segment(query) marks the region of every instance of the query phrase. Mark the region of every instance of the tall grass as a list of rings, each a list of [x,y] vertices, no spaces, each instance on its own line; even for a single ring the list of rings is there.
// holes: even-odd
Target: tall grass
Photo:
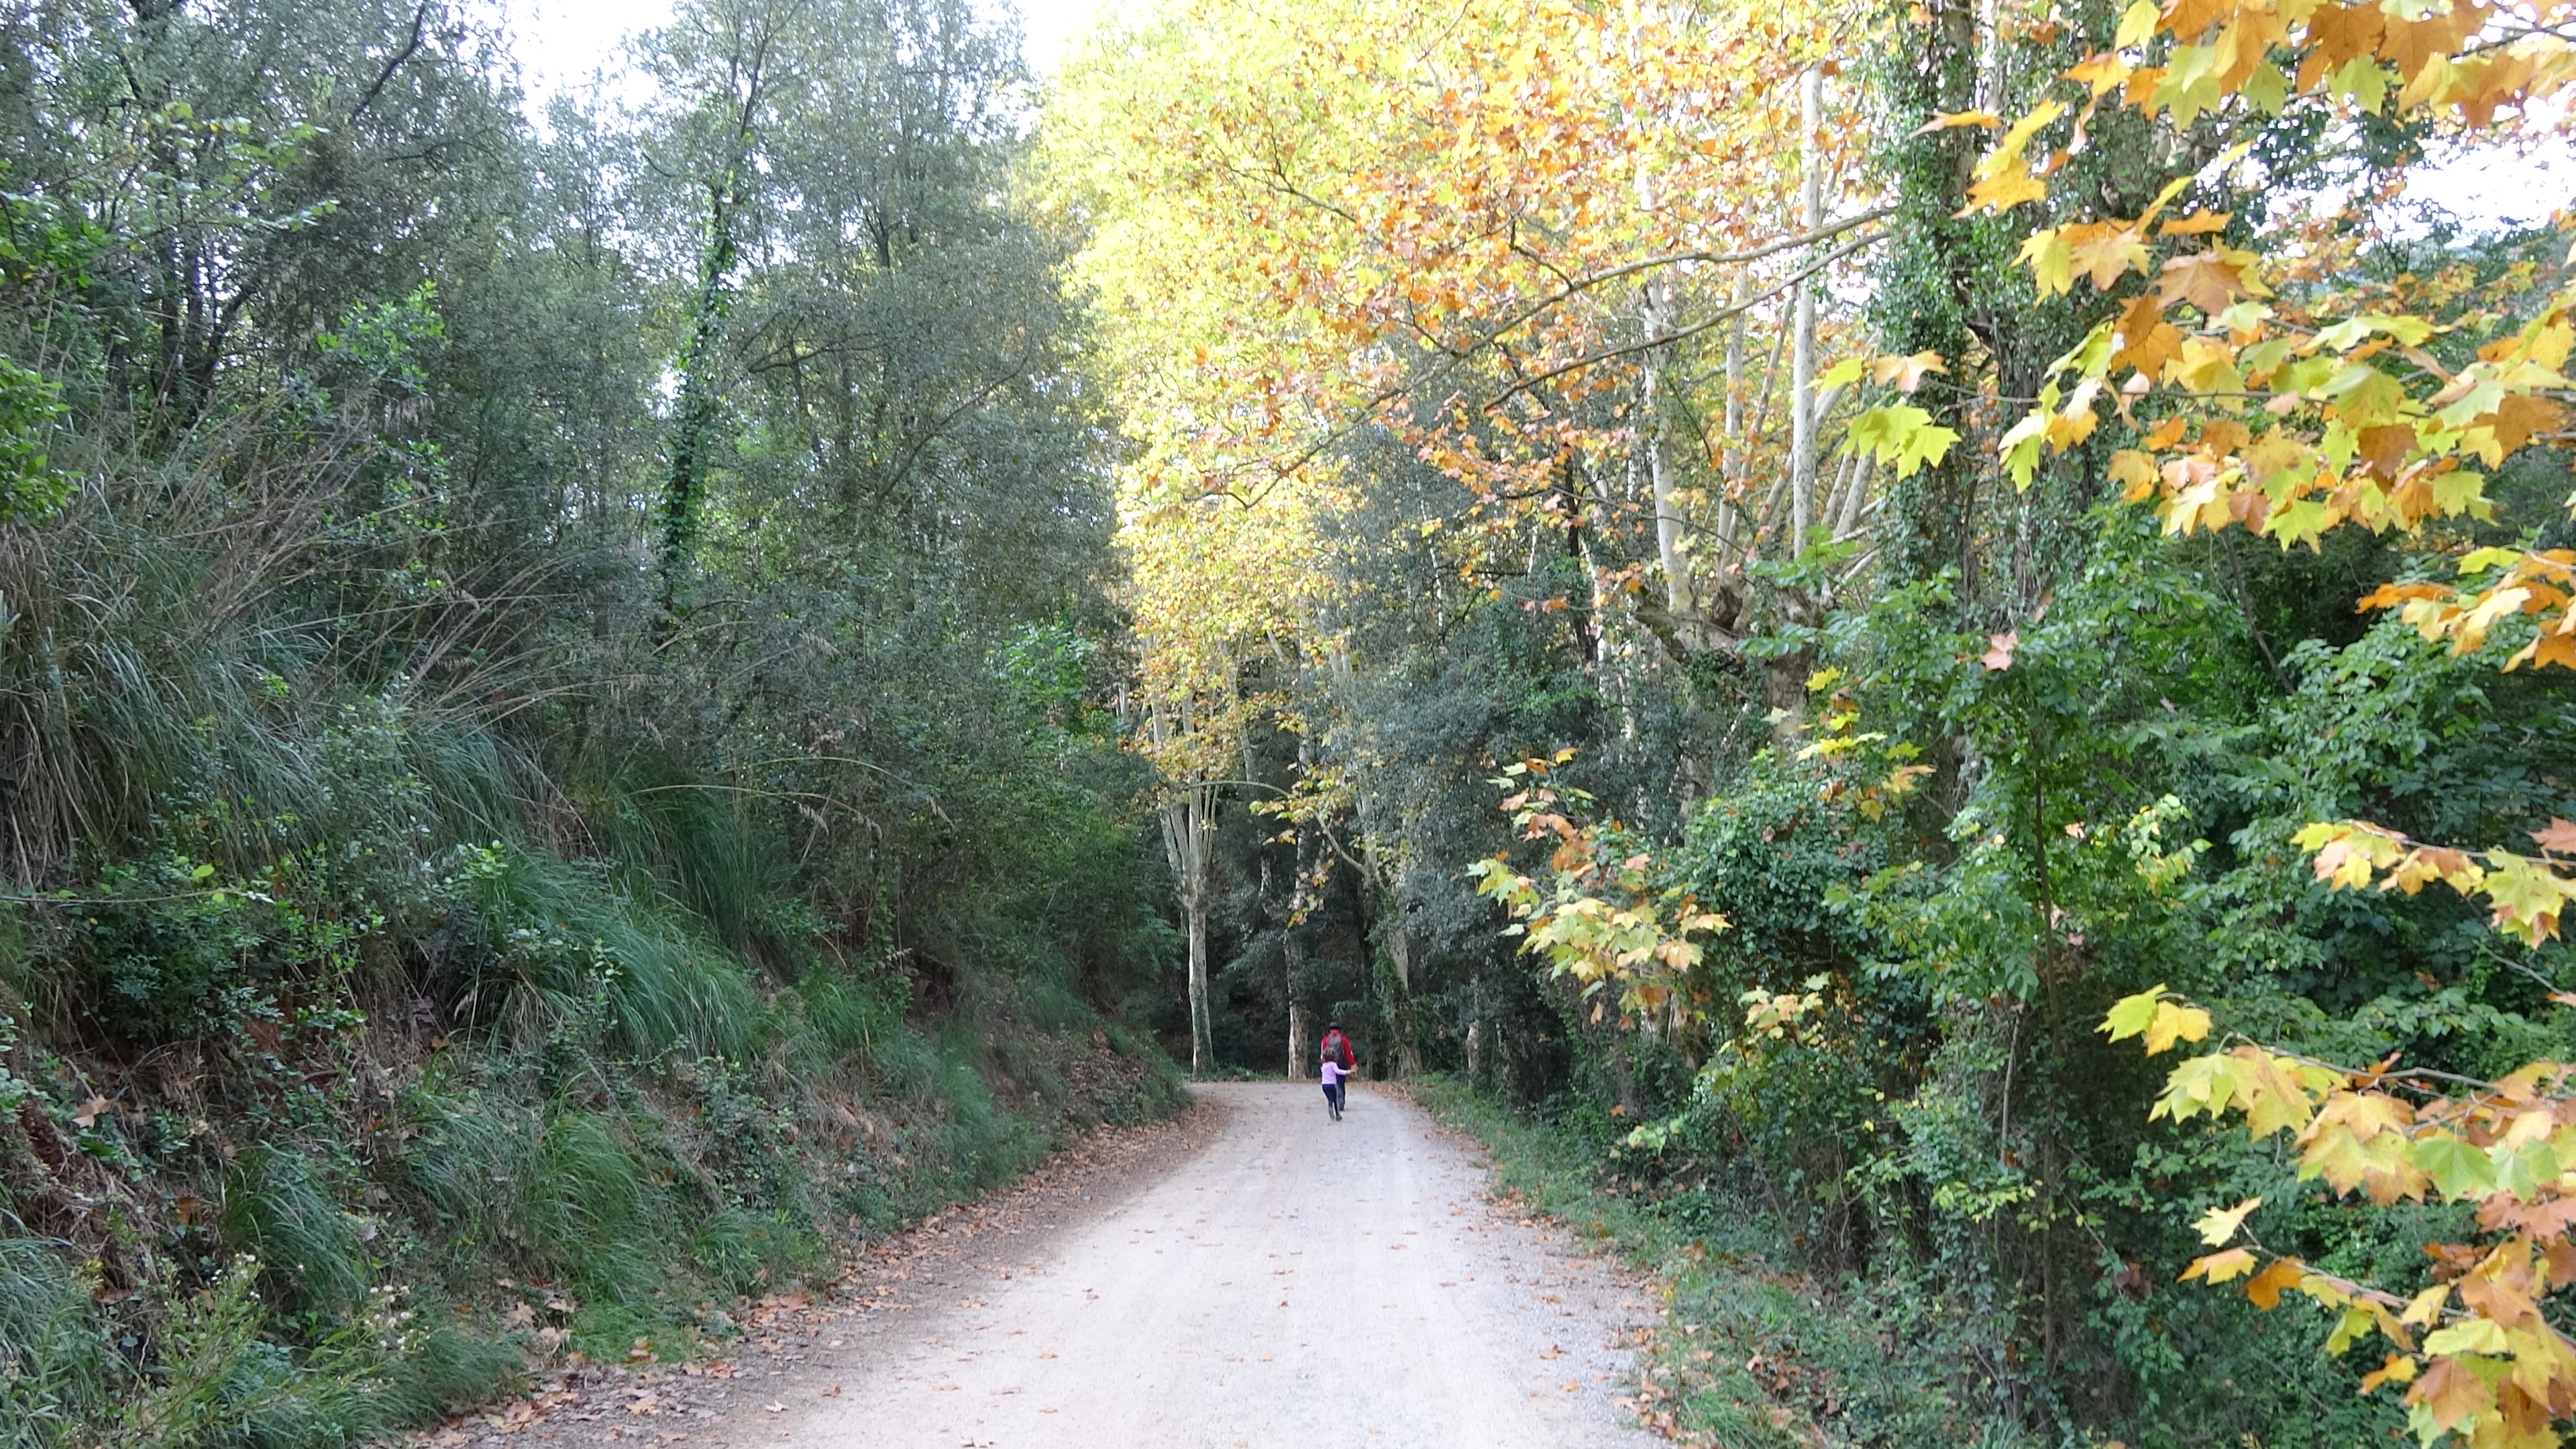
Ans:
[[[541,686],[525,673],[540,573],[509,557],[487,567],[513,585],[497,607],[474,607],[455,590],[425,590],[403,582],[404,519],[397,515],[357,529],[335,522],[359,463],[361,434],[347,427],[280,429],[267,411],[235,417],[165,457],[116,453],[114,441],[89,445],[91,469],[63,512],[41,528],[0,527],[0,756],[16,792],[0,832],[0,864],[21,887],[46,883],[89,846],[150,838],[177,808],[198,815],[209,852],[227,866],[253,870],[288,852],[352,840],[411,841],[424,831],[463,838],[510,817],[513,790],[494,738],[480,729],[495,698]],[[389,742],[404,752],[405,788],[351,788],[352,755]],[[398,733],[368,737],[387,719],[400,719]]]
[[[0,1238],[0,1449],[45,1449],[79,1431],[90,1407],[109,1400],[118,1384],[117,1365],[92,1319],[91,1306],[64,1261],[60,1244],[21,1236]]]
[[[728,950],[686,928],[675,912],[546,853],[498,846],[469,850],[454,879],[459,903],[474,912],[479,932],[454,988],[453,1013],[470,1027],[501,1031],[526,1048],[590,1025],[604,1030],[607,1046],[634,1060],[680,1055],[746,1060],[758,1054],[766,1011],[748,968]]]
[[[276,1302],[326,1313],[343,1313],[361,1303],[373,1277],[356,1217],[342,1209],[308,1160],[294,1152],[261,1144],[242,1153],[228,1176],[218,1220],[225,1243],[264,1266],[263,1280]]]
[[[138,1188],[116,1230],[166,1246],[125,1306],[103,1307],[93,1242],[50,1241],[9,1216],[15,1158],[0,1159],[0,1449],[322,1449],[474,1402],[565,1343],[620,1358],[634,1338],[683,1343],[699,1330],[696,1306],[828,1267],[827,1221],[887,1226],[1008,1180],[1088,1108],[1057,1062],[1095,1022],[1034,893],[941,918],[962,987],[947,1021],[921,1019],[896,975],[824,962],[753,792],[673,751],[595,764],[578,743],[540,764],[527,712],[563,691],[538,660],[549,576],[503,548],[460,576],[432,527],[351,506],[356,467],[342,420],[221,422],[155,461],[93,448],[81,493],[44,528],[0,527],[0,873],[11,897],[68,887],[67,901],[0,904],[0,1088],[24,1083],[87,1167]],[[1138,1098],[1151,1111],[1176,1099],[1161,1065]],[[74,1105],[103,1090],[118,1110],[74,1116]],[[570,1337],[538,1342],[522,1305]]]

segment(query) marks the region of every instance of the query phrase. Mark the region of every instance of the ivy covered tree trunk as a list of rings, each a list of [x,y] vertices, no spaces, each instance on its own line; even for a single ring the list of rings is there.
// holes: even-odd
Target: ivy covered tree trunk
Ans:
[[[708,454],[720,427],[722,382],[715,372],[730,298],[730,276],[739,250],[733,234],[731,176],[708,186],[708,233],[692,308],[690,333],[679,362],[680,387],[672,421],[668,476],[660,511],[656,559],[659,578],[659,607],[666,621],[677,615],[683,580],[693,557],[708,469]]]
[[[721,427],[725,383],[720,359],[740,247],[745,192],[757,185],[753,146],[769,101],[769,72],[782,18],[756,9],[733,18],[719,48],[721,74],[710,74],[705,83],[721,92],[700,102],[697,114],[712,122],[714,135],[698,158],[706,168],[706,224],[689,318],[689,332],[677,365],[679,387],[671,422],[667,478],[657,520],[658,603],[666,632],[682,603],[682,589],[695,552],[715,446]]]
[[[1974,432],[1967,404],[1976,391],[1965,369],[1977,350],[1969,325],[1970,304],[1989,250],[1980,232],[1993,224],[1959,216],[1983,142],[1975,131],[1957,128],[1920,133],[1901,123],[1879,160],[1895,183],[1882,286],[1870,316],[1877,346],[1886,353],[1932,352],[1953,362],[1952,386],[1922,389],[1913,400],[1936,423],[1969,438]],[[1971,517],[1977,497],[1979,448],[1958,446],[1893,487],[1882,532],[1887,573],[1897,582],[1928,579],[1951,567],[1960,571],[1959,598],[1973,598],[1977,582]],[[1891,47],[1875,56],[1872,69],[1888,115],[1924,119],[1970,109],[1977,101],[1979,42],[1973,0],[1927,0],[1928,22],[1900,23],[1889,31]]]

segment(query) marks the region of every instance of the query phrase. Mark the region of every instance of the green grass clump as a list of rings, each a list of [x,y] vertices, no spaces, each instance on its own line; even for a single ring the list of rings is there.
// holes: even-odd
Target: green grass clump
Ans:
[[[273,1301],[321,1312],[344,1312],[359,1303],[369,1288],[371,1273],[356,1217],[342,1209],[306,1159],[291,1151],[263,1145],[242,1153],[227,1178],[218,1222],[226,1245],[263,1265],[265,1284]]]

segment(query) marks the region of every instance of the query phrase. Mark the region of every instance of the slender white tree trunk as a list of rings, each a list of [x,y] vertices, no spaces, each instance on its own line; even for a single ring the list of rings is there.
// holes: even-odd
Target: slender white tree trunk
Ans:
[[[1193,1075],[1204,1075],[1213,1062],[1207,998],[1207,893],[1213,846],[1213,809],[1218,786],[1202,779],[1182,785],[1161,810],[1162,833],[1184,919],[1188,951],[1187,989]],[[1171,727],[1170,719],[1158,704],[1148,718],[1148,726],[1158,744],[1168,743]]]
[[[1641,380],[1644,420],[1643,441],[1654,503],[1659,559],[1667,582],[1667,607],[1678,625],[1687,619],[1697,604],[1688,561],[1685,525],[1673,496],[1675,487],[1664,385],[1665,355],[1660,347],[1648,353]],[[1674,324],[1670,283],[1660,278],[1647,282],[1642,322],[1648,338],[1665,336]]]
[[[1203,892],[1193,891],[1187,900],[1185,908],[1188,936],[1188,1005],[1192,1037],[1192,1071],[1194,1076],[1205,1076],[1212,1063],[1212,1047],[1208,1001],[1206,906]]]
[[[1814,392],[1815,372],[1816,295],[1822,284],[1821,277],[1811,277],[1796,286],[1793,323],[1791,401],[1791,554],[1804,548],[1816,520],[1817,418]],[[1802,76],[1800,87],[1800,144],[1804,225],[1809,232],[1821,228],[1823,221],[1822,159],[1818,142],[1822,105],[1822,73],[1811,69]]]
[[[1745,353],[1747,321],[1743,309],[1749,297],[1749,275],[1740,271],[1733,284],[1731,304],[1738,309],[1728,325],[1725,353],[1724,450],[1719,462],[1720,496],[1716,534],[1721,546],[1731,551],[1739,548],[1739,512],[1735,496],[1742,483],[1749,443],[1746,436]]]

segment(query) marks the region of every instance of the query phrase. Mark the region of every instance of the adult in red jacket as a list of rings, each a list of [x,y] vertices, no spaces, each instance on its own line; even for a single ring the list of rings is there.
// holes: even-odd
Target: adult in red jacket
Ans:
[[[1319,1063],[1332,1063],[1341,1069],[1337,1075],[1319,1072],[1319,1076],[1347,1075],[1356,1068],[1355,1055],[1349,1040],[1337,1020],[1328,1023],[1327,1030],[1319,1045]],[[1345,1090],[1339,1081],[1333,1080],[1326,1083],[1326,1094],[1333,1106],[1336,1118],[1345,1105]]]

